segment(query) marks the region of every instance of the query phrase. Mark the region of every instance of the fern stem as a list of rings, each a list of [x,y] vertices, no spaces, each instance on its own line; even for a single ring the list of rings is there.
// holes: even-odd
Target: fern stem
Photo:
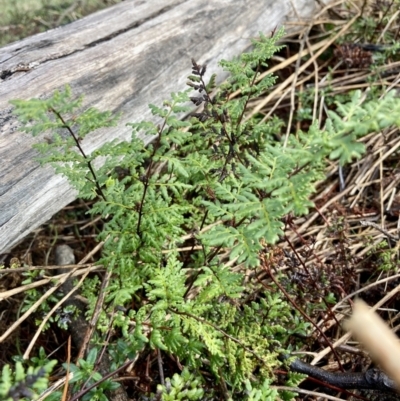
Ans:
[[[86,162],[89,169],[93,177],[96,188],[99,196],[101,196],[105,202],[107,200],[100,186],[96,175],[91,163],[92,162],[86,159],[89,159],[88,158],[80,144],[79,140],[76,136],[69,124],[65,121],[59,112],[52,107],[50,107],[51,113],[52,111],[63,124],[64,128],[66,128],[74,140],[77,147],[82,155],[87,161]]]
[[[140,228],[143,216],[143,210],[145,199],[149,185],[150,177],[154,163],[154,157],[158,150],[161,142],[161,137],[167,123],[167,120],[171,112],[172,108],[171,106],[169,113],[165,117],[162,126],[159,128],[156,140],[154,144],[152,153],[149,158],[150,160],[148,168],[147,166],[146,174],[143,181],[144,183],[144,187],[141,201],[139,207],[137,228],[136,229],[137,234],[141,239],[142,235]]]
[[[135,359],[131,359],[115,370],[109,373],[104,376],[99,380],[88,387],[82,390],[77,394],[72,397],[69,401],[77,401],[91,390],[96,387],[103,382],[120,372],[121,372],[129,366],[135,362]]]

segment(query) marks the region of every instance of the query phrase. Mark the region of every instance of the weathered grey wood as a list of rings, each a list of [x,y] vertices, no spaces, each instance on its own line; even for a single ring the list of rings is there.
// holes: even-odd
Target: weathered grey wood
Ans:
[[[132,131],[124,124],[149,117],[148,103],[160,104],[173,91],[183,90],[191,67],[191,56],[201,63],[208,63],[208,72],[221,72],[216,63],[222,58],[229,59],[239,54],[249,46],[250,38],[261,32],[269,32],[289,19],[312,16],[318,5],[314,0],[165,0],[130,0],[99,12],[63,27],[33,36],[0,49],[0,150],[0,253],[4,252],[74,199],[76,195],[63,178],[54,174],[50,168],[39,168],[37,163],[33,160],[36,154],[31,147],[35,140],[29,136],[18,131],[18,124],[12,115],[9,100],[20,98],[25,99],[41,96],[48,96],[56,89],[69,84],[76,95],[85,94],[85,105],[123,113],[118,128],[98,131],[86,138],[83,145],[86,151],[90,152],[106,141],[116,138],[127,139]]]

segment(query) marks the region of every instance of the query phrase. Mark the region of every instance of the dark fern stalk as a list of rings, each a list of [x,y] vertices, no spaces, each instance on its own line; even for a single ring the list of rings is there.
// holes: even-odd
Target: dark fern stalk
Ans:
[[[87,155],[83,149],[81,142],[88,133],[102,127],[110,127],[116,124],[118,116],[111,116],[111,112],[101,112],[94,109],[88,109],[75,118],[73,114],[81,107],[83,97],[73,100],[71,90],[68,86],[61,92],[57,91],[48,99],[15,100],[10,102],[15,106],[15,111],[23,125],[22,129],[31,133],[35,136],[50,131],[52,136],[48,141],[42,141],[33,146],[41,153],[40,162],[43,164],[48,163],[52,165],[56,171],[66,176],[69,180],[79,191],[82,197],[93,198],[97,195],[105,201],[105,195],[102,188],[104,184],[98,177],[93,166],[95,155]],[[64,137],[63,130],[67,130],[69,137]]]
[[[158,127],[158,131],[152,145],[152,151],[149,157],[148,164],[145,175],[140,176],[140,181],[142,181],[144,186],[143,193],[139,206],[138,216],[137,229],[136,231],[139,237],[141,237],[141,232],[140,228],[143,215],[143,206],[145,201],[146,195],[149,185],[149,180],[152,173],[152,170],[155,163],[154,158],[159,150],[163,133],[166,128],[167,124],[168,117],[172,110],[169,110],[168,114],[165,117],[162,123],[162,127]]]
[[[222,108],[222,113],[218,112],[217,100],[214,100],[211,95],[211,91],[214,87],[214,78],[212,77],[208,85],[205,84],[204,77],[206,70],[206,65],[200,65],[196,63],[194,59],[192,59],[192,72],[195,76],[189,77],[188,85],[199,91],[200,94],[204,92],[203,96],[189,98],[197,106],[203,105],[203,112],[199,114],[192,114],[203,122],[209,118],[211,118],[222,125],[221,130],[219,135],[224,136],[227,140],[229,144],[229,149],[227,154],[225,156],[225,162],[219,175],[219,182],[222,182],[226,175],[226,168],[228,163],[234,156],[234,148],[235,142],[234,133],[228,134],[225,124],[230,119],[226,108]],[[199,84],[195,84],[199,78]],[[244,115],[244,107],[242,116]],[[240,161],[239,154],[237,156]]]
[[[62,122],[63,126],[63,128],[67,129],[67,130],[73,139],[75,143],[76,146],[81,154],[87,161],[87,166],[93,178],[93,182],[97,189],[97,191],[98,195],[102,197],[104,201],[106,199],[101,187],[97,178],[91,162],[86,155],[80,143],[81,139],[76,136],[72,128],[64,119],[60,113],[51,106],[50,111]]]

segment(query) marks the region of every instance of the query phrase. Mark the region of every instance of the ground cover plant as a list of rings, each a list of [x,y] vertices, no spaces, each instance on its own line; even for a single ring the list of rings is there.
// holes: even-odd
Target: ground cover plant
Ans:
[[[2,11],[0,15],[0,25],[1,29],[0,42],[0,47],[28,36],[69,23],[93,12],[117,3],[119,0],[69,0],[65,1],[57,0],[16,0],[12,1],[6,0],[0,0],[0,8]]]
[[[73,112],[81,106],[68,89],[46,100],[15,101],[16,111],[33,135],[51,129],[52,139],[39,145],[43,160],[68,177],[91,207],[88,213],[101,218],[99,239],[102,249],[96,272],[84,271],[88,276],[78,284],[86,303],[85,314],[97,326],[90,340],[72,350],[73,354],[53,369],[69,389],[52,389],[48,399],[113,399],[118,388],[110,376],[122,373],[126,399],[291,399],[302,376],[287,376],[280,357],[306,346],[305,337],[313,341],[314,360],[320,360],[332,351],[330,337],[347,311],[340,310],[356,288],[358,276],[365,282],[377,277],[376,269],[388,275],[382,282],[395,287],[386,298],[378,301],[379,294],[368,293],[369,300],[381,304],[396,295],[397,254],[388,246],[396,240],[396,234],[368,220],[370,216],[385,218],[385,211],[395,214],[396,156],[399,100],[383,80],[371,80],[371,70],[366,75],[375,92],[347,91],[338,102],[335,71],[325,79],[332,85],[323,93],[305,89],[300,72],[288,84],[302,92],[287,119],[269,118],[265,105],[271,100],[278,107],[291,98],[289,92],[275,90],[284,83],[285,69],[281,69],[281,81],[264,71],[293,45],[281,49],[275,44],[281,35],[279,31],[255,40],[253,51],[223,65],[232,76],[221,88],[215,88],[214,77],[208,77],[206,67],[193,60],[187,91],[174,94],[164,104],[151,106],[158,123],[132,123],[132,142],[108,144],[89,156],[80,148],[85,135],[96,128],[118,123],[113,116],[93,110]],[[43,348],[26,362],[27,377],[19,363],[14,377],[5,367],[1,395],[25,397],[24,391],[44,390],[42,377],[50,371],[48,354]],[[42,313],[50,318],[47,331],[64,328],[77,320],[80,310],[53,308],[64,294],[51,293],[47,287],[47,295],[35,290],[26,291],[24,313],[39,299]],[[324,58],[335,57],[342,66],[349,56],[339,42],[338,51],[321,53]],[[142,129],[156,137],[146,149],[135,136]],[[26,285],[35,282],[43,269],[24,271]],[[334,361],[339,367],[349,363],[341,351],[333,351]],[[202,107],[182,122],[181,115],[190,111],[188,102]],[[372,64],[378,78],[390,68],[383,61],[381,69]],[[342,83],[353,78],[348,65],[340,77]],[[369,186],[372,194],[378,182],[378,196],[360,196]],[[106,373],[101,372],[99,360],[110,358]],[[324,87],[320,81],[303,68],[304,76]],[[364,360],[356,357],[350,363],[356,370]],[[317,63],[312,51],[304,62]],[[363,220],[362,240],[355,243]],[[388,194],[394,198],[384,206]],[[315,63],[315,75],[321,71]]]

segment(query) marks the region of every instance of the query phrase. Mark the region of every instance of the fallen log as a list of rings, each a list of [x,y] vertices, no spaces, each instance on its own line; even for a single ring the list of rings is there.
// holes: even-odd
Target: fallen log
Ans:
[[[113,138],[128,139],[132,131],[125,123],[150,118],[148,103],[159,104],[174,91],[184,90],[187,76],[190,72],[192,56],[198,62],[207,64],[209,73],[217,72],[219,80],[224,78],[216,62],[222,59],[230,59],[244,51],[249,46],[250,38],[257,36],[260,31],[267,33],[289,21],[310,18],[320,6],[313,0],[241,0],[162,0],[130,0],[101,11],[68,25],[30,37],[0,49],[0,254],[8,252],[13,246],[63,207],[75,199],[76,193],[61,176],[55,175],[51,167],[40,167],[35,160],[37,153],[32,148],[33,143],[44,139],[40,136],[35,138],[21,132],[9,101],[15,99],[24,99],[49,96],[69,83],[75,96],[85,95],[84,106],[123,113],[118,127],[96,131],[83,140],[84,151],[90,152]]]

